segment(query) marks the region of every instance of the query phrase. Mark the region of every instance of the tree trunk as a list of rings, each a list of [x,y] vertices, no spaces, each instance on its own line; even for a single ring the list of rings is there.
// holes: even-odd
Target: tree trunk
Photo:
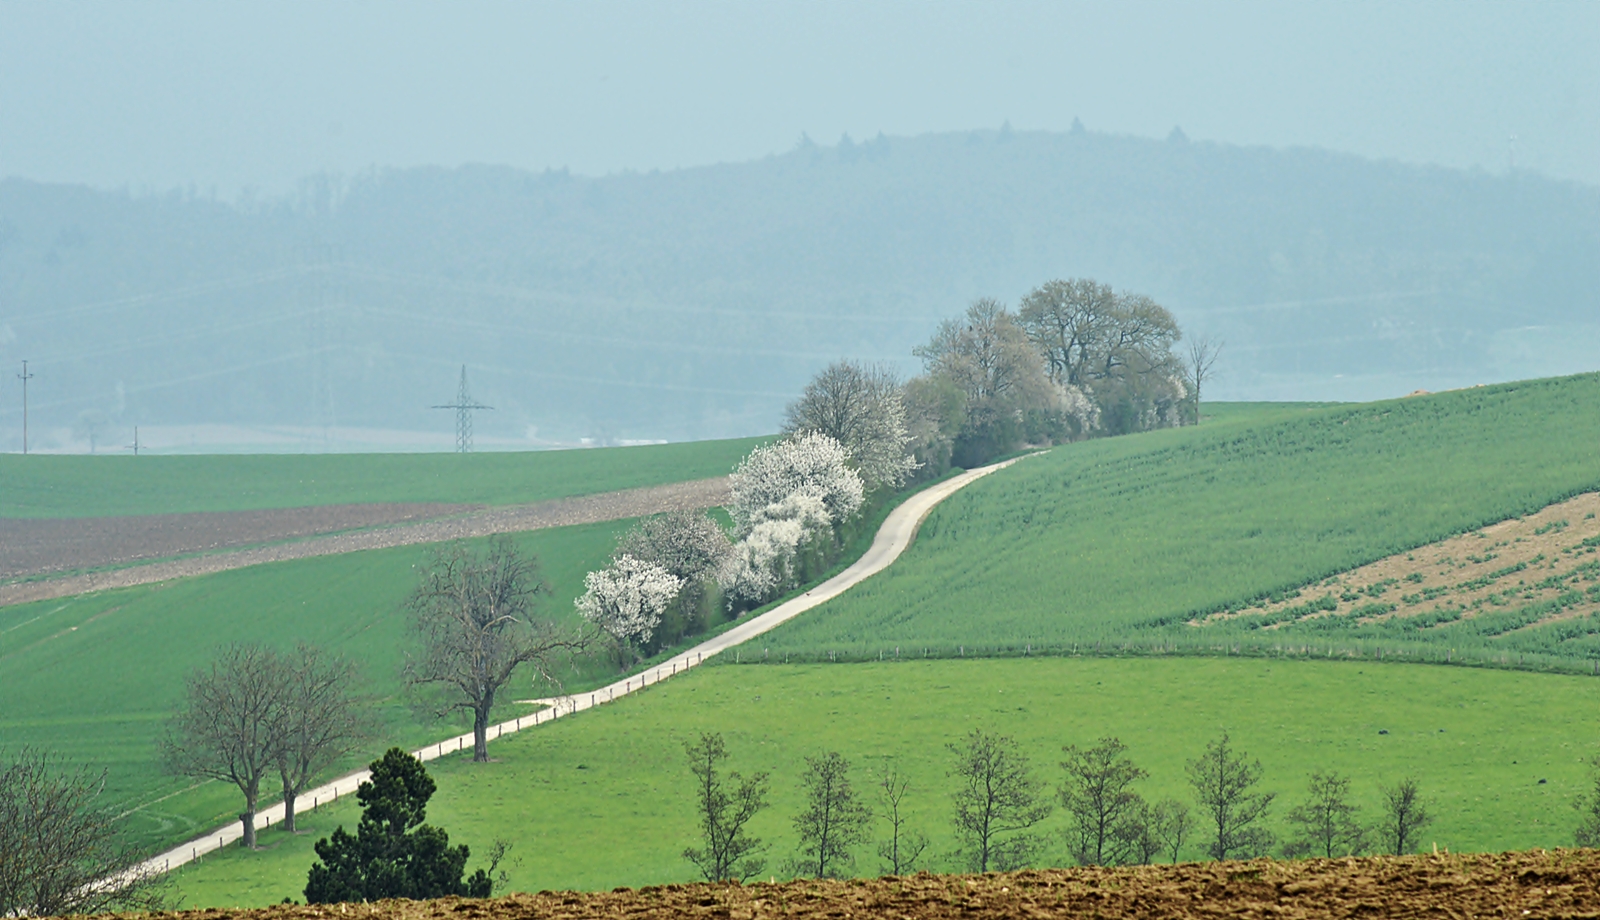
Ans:
[[[241,843],[244,848],[251,850],[256,849],[256,832],[254,821],[257,811],[258,789],[259,779],[244,790],[246,801],[246,810],[239,816],[243,826],[243,835]]]
[[[484,763],[488,762],[487,749],[487,730],[489,722],[489,712],[492,702],[492,695],[474,708],[474,763]]]
[[[284,786],[283,799],[285,810],[285,815],[282,825],[282,829],[291,834],[297,833],[295,808],[297,796],[293,786],[286,782]]]

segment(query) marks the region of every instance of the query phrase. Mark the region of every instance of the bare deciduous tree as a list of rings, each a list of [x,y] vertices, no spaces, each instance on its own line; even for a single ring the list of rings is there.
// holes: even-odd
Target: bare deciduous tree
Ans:
[[[279,767],[280,746],[275,730],[286,691],[285,668],[276,652],[256,644],[238,644],[225,647],[208,669],[197,670],[188,677],[184,702],[170,723],[161,747],[166,768],[175,774],[223,780],[235,784],[245,797],[245,810],[239,815],[243,828],[242,846],[252,850],[256,845],[255,818],[262,782]]]
[[[746,833],[745,826],[766,804],[768,775],[762,772],[745,779],[737,771],[722,775],[721,768],[728,755],[720,733],[702,733],[697,742],[686,742],[685,747],[696,782],[696,800],[704,843],[703,848],[687,847],[682,855],[697,866],[708,881],[746,880],[760,873],[766,862],[758,855],[764,848],[762,842]]]
[[[1329,858],[1360,853],[1364,846],[1366,831],[1357,818],[1359,807],[1349,801],[1350,779],[1335,773],[1312,772],[1309,782],[1309,797],[1307,801],[1289,810],[1285,816],[1287,821],[1299,830],[1286,848],[1287,855],[1296,856],[1308,853]]]
[[[1157,832],[1163,843],[1163,848],[1174,865],[1178,862],[1182,847],[1195,827],[1195,820],[1188,806],[1174,799],[1166,799],[1155,805],[1153,818],[1158,828]]]
[[[794,865],[804,874],[819,878],[838,877],[843,869],[854,865],[853,847],[866,840],[872,815],[870,808],[857,797],[849,777],[849,762],[835,751],[820,756],[806,758],[807,768],[802,778],[806,794],[806,808],[792,820],[800,839],[800,854]]]
[[[370,736],[356,692],[357,673],[354,664],[302,642],[291,657],[279,658],[285,670],[284,691],[272,729],[278,744],[277,763],[285,808],[284,830],[295,833],[296,798],[310,786],[316,775],[356,749]]]
[[[1259,761],[1249,762],[1231,747],[1229,737],[1225,732],[1218,741],[1209,743],[1203,755],[1187,764],[1187,772],[1202,808],[1209,819],[1214,836],[1207,848],[1208,855],[1217,860],[1263,855],[1272,846],[1272,834],[1258,824],[1269,810],[1274,794],[1253,791],[1263,772]]]
[[[1188,350],[1187,370],[1188,382],[1192,388],[1192,396],[1194,404],[1194,424],[1199,424],[1201,419],[1201,403],[1202,387],[1205,381],[1211,378],[1213,366],[1222,348],[1224,343],[1209,336],[1200,336],[1190,340]]]
[[[884,816],[890,823],[890,838],[879,844],[878,853],[883,862],[883,868],[888,874],[903,875],[913,872],[929,841],[921,832],[908,832],[905,827],[906,817],[902,806],[911,784],[892,763],[885,768],[878,785]]]
[[[556,685],[555,666],[559,658],[588,649],[593,635],[585,632],[564,633],[547,623],[535,622],[532,616],[535,597],[547,588],[538,576],[536,560],[522,554],[509,539],[499,538],[481,556],[460,544],[437,553],[407,603],[414,616],[413,627],[422,647],[418,656],[409,660],[405,668],[408,685],[418,689],[433,688],[442,692],[435,710],[440,716],[461,709],[473,714],[474,762],[487,762],[487,728],[498,693],[524,664],[533,668],[539,679]]]
[[[1067,775],[1059,791],[1061,802],[1070,817],[1069,844],[1074,859],[1081,865],[1113,865],[1134,855],[1124,850],[1147,842],[1148,821],[1137,820],[1145,816],[1143,799],[1130,787],[1148,774],[1125,756],[1126,745],[1115,737],[1105,737],[1096,746],[1086,750],[1070,745],[1062,749],[1067,758],[1060,765]],[[1148,855],[1138,861],[1148,861]]]
[[[1052,808],[1044,794],[1044,785],[1033,776],[1029,762],[1013,738],[975,729],[969,733],[965,746],[946,745],[958,759],[952,774],[960,778],[962,784],[955,794],[955,831],[962,844],[961,852],[974,872],[986,872],[993,868],[1004,871],[1024,866],[1038,847],[1039,840],[1027,831],[1047,818]]]
[[[117,838],[115,813],[95,804],[106,779],[83,768],[71,769],[43,752],[26,748],[0,763],[0,917],[52,916],[71,914],[96,914],[114,910],[149,911],[167,907],[158,874],[142,871],[135,851]]]
[[[1387,850],[1396,855],[1405,855],[1414,851],[1418,844],[1417,836],[1421,829],[1432,821],[1432,816],[1427,811],[1415,778],[1406,778],[1393,787],[1383,788],[1384,812],[1376,828]]]

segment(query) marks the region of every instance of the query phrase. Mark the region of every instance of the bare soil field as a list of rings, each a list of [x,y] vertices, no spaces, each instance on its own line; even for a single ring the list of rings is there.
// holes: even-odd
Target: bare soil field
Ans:
[[[938,918],[1207,918],[1211,917],[1332,918],[1600,917],[1600,851],[1557,850],[1502,854],[1375,857],[1284,862],[1269,860],[1102,869],[1082,868],[964,876],[918,875],[867,880],[737,884],[680,884],[598,893],[544,892],[484,900],[387,901],[360,905],[282,906],[247,910],[211,910],[141,915],[164,920],[372,918],[387,920],[478,918],[485,920],[596,920],[618,918],[700,918],[707,920],[760,920],[764,918],[931,920]]]
[[[1237,611],[1233,615],[1273,613],[1328,596],[1332,605],[1311,616],[1359,613],[1364,607],[1374,612],[1365,621],[1455,609],[1467,620],[1476,614],[1577,593],[1571,604],[1544,621],[1581,616],[1600,608],[1600,493],[1586,493],[1521,518],[1515,518],[1387,558],[1307,586],[1277,602]]]
[[[355,504],[247,511],[69,519],[0,519],[0,580],[58,572],[122,565],[132,562],[274,542],[343,531],[436,518],[478,510],[483,506],[440,504]]]
[[[0,579],[16,579],[154,558],[168,560],[95,572],[0,584],[0,606],[190,577],[270,562],[596,522],[714,506],[727,501],[727,477],[555,500],[520,506],[481,509],[452,505],[351,505],[252,512],[235,512],[144,517],[35,521],[7,519],[0,522]],[[188,552],[205,554],[173,559]]]

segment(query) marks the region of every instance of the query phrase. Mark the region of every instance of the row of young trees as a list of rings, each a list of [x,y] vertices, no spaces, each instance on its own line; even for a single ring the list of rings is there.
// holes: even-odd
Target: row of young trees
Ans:
[[[1053,789],[1037,776],[1028,757],[1012,737],[973,730],[962,745],[948,744],[954,788],[949,823],[959,847],[949,855],[953,863],[972,872],[1015,870],[1037,863],[1053,838],[1041,828],[1059,804],[1066,816],[1065,843],[1072,862],[1082,865],[1149,864],[1165,857],[1176,864],[1184,848],[1200,837],[1206,857],[1218,860],[1252,858],[1278,850],[1287,857],[1359,855],[1377,846],[1387,853],[1408,854],[1420,847],[1420,831],[1433,820],[1412,778],[1382,789],[1383,811],[1371,824],[1361,822],[1360,807],[1351,801],[1351,780],[1334,773],[1313,772],[1305,799],[1284,814],[1291,833],[1283,843],[1264,825],[1276,794],[1259,790],[1262,766],[1235,749],[1226,733],[1185,766],[1196,807],[1172,798],[1150,803],[1133,788],[1147,773],[1132,762],[1122,741],[1110,736],[1087,748],[1064,747],[1061,782]],[[877,818],[886,826],[876,848],[882,872],[899,875],[924,867],[929,837],[908,827],[905,806],[911,783],[892,765],[876,779],[877,810],[855,789],[849,761],[834,751],[807,758],[801,780],[806,806],[792,818],[800,846],[781,866],[786,875],[840,878],[854,870],[857,849],[869,840]],[[685,745],[695,786],[701,843],[682,853],[710,881],[747,880],[766,872],[765,845],[747,831],[748,822],[767,806],[770,778],[765,772],[746,777],[725,768],[729,754],[721,736],[710,732]]]

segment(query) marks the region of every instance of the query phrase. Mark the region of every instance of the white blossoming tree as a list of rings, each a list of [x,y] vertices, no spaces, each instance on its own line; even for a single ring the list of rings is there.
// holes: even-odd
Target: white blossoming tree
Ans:
[[[731,607],[755,607],[794,582],[798,576],[796,559],[805,547],[823,539],[832,540],[832,527],[856,512],[861,506],[864,490],[860,476],[847,465],[841,444],[821,433],[805,433],[753,451],[732,475],[732,501],[729,508],[741,538],[717,578]]]
[[[753,450],[730,477],[730,502],[728,509],[734,521],[738,535],[743,539],[763,516],[770,517],[769,506],[778,506],[798,493],[808,493],[821,502],[831,525],[847,519],[859,509],[863,501],[864,485],[860,475],[850,468],[842,445],[831,436],[816,432],[806,432]]]
[[[709,627],[718,614],[720,603],[715,579],[733,550],[731,541],[720,525],[703,512],[683,510],[665,513],[644,520],[628,531],[619,542],[614,558],[625,554],[659,565],[684,581],[676,599],[665,612],[652,640],[657,647],[673,644],[686,635],[697,633]]]
[[[649,642],[667,607],[674,600],[684,581],[658,565],[624,553],[608,568],[588,573],[585,577],[586,592],[574,601],[581,615],[615,638],[621,646],[642,645]]]

